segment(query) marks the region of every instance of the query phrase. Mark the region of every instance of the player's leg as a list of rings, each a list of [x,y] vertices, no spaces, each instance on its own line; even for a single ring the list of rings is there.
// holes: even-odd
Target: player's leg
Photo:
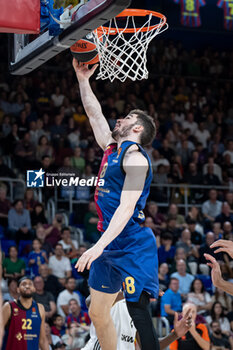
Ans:
[[[89,314],[92,321],[95,327],[98,339],[102,350],[117,350],[117,337],[115,327],[112,320],[110,313],[111,309],[116,298],[118,293],[111,294],[98,291],[90,287],[91,293],[91,302],[89,310]]]
[[[154,328],[151,316],[149,310],[149,300],[150,298],[147,292],[142,292],[142,293],[138,302],[133,302],[127,301],[127,305],[128,311],[140,336],[141,348],[143,350],[159,350],[160,348],[159,344],[158,337]]]

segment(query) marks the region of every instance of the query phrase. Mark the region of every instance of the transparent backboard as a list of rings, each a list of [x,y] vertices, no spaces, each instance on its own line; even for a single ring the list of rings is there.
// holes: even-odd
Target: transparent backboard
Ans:
[[[21,75],[29,73],[47,61],[61,52],[71,47],[75,42],[117,15],[130,5],[131,0],[90,0],[79,7],[72,17],[72,21],[69,25],[65,25],[65,28],[61,29],[59,34],[51,34],[51,30],[44,30],[40,35],[16,34],[9,34],[9,46],[10,50],[9,57],[9,69],[12,74]]]

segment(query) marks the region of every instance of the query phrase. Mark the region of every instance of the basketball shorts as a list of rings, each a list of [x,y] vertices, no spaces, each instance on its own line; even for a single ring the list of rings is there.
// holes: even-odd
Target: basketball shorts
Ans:
[[[140,225],[136,224],[124,231],[104,250],[103,254],[92,263],[89,278],[89,286],[95,290],[111,294],[116,293],[123,288],[126,300],[137,303],[143,290],[147,292],[154,298],[157,298],[159,290],[158,273],[158,264],[156,240],[152,231],[150,228],[140,227]]]

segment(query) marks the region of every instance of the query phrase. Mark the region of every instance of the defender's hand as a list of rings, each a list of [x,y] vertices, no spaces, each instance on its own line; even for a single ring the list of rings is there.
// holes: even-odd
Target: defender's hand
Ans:
[[[75,266],[75,267],[78,271],[79,272],[83,272],[85,268],[90,269],[92,262],[98,258],[103,252],[104,248],[101,244],[97,242],[93,247],[89,249],[85,252],[82,255],[79,259]]]
[[[220,266],[216,260],[215,258],[208,254],[204,254],[206,260],[211,261],[206,264],[210,267],[211,267],[211,278],[214,285],[214,286],[219,287],[221,283],[222,279],[222,275],[221,271]]]
[[[209,247],[211,248],[215,248],[220,247],[213,252],[215,253],[226,252],[232,259],[233,257],[233,242],[228,240],[221,240],[223,239],[216,241]]]
[[[94,73],[98,66],[98,64],[94,65],[90,70],[88,67],[89,66],[82,63],[79,63],[74,57],[72,62],[77,78],[79,82],[86,80],[88,80]]]
[[[174,322],[174,330],[176,334],[179,338],[183,336],[188,332],[191,327],[193,323],[192,318],[191,309],[188,309],[185,314],[184,314],[182,319],[179,322],[178,319],[178,315],[179,314],[175,313]]]

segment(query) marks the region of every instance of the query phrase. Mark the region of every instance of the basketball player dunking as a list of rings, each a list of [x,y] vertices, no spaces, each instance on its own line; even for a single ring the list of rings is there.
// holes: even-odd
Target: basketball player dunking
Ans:
[[[98,177],[104,180],[104,187],[96,187],[95,200],[99,219],[98,228],[103,234],[97,243],[83,254],[77,263],[78,271],[83,271],[85,267],[90,268],[89,284],[91,288],[91,303],[89,312],[97,333],[102,350],[117,350],[117,337],[113,322],[110,315],[111,308],[118,292],[123,285],[129,313],[140,336],[142,350],[159,349],[159,344],[148,309],[149,297],[158,297],[158,267],[156,242],[152,229],[139,226],[144,220],[143,210],[149,193],[152,176],[152,170],[149,158],[143,147],[151,142],[155,136],[156,129],[153,119],[141,110],[133,110],[123,119],[118,119],[113,132],[111,132],[108,124],[102,113],[101,107],[90,87],[89,80],[97,66],[89,70],[87,66],[81,65],[74,59],[73,64],[80,87],[81,98],[98,144],[105,151]]]
[[[5,336],[3,349],[8,350],[16,349],[17,350],[38,350],[39,348],[42,350],[49,350],[49,345],[45,333],[45,313],[43,305],[37,303],[32,299],[32,295],[35,291],[33,283],[31,279],[27,277],[23,277],[19,282],[18,291],[20,296],[18,300],[4,304],[3,309],[3,322],[5,329]]]

